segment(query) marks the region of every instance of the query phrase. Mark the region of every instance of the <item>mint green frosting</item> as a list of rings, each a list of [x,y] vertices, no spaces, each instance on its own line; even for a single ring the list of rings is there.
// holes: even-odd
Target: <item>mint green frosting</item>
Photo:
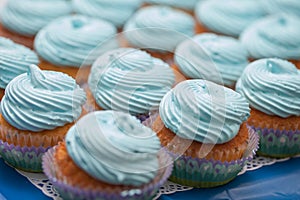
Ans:
[[[0,37],[0,88],[6,89],[5,88],[10,81],[17,76],[28,71],[30,63],[31,64],[38,64],[39,62],[37,55],[33,51],[26,47],[22,45],[17,44],[10,40],[6,38],[2,37]]]
[[[28,72],[20,75],[15,78],[7,85],[4,96],[1,102],[1,112],[4,118],[9,124],[18,129],[36,132],[39,132],[43,130],[51,130],[72,122],[80,116],[82,110],[81,107],[86,101],[86,96],[84,91],[78,86],[73,78],[60,72],[48,71],[42,71],[35,65],[30,65]]]
[[[170,51],[174,50],[177,45],[182,41],[194,35],[194,29],[195,23],[192,17],[182,11],[177,10],[169,7],[163,6],[150,6],[141,9],[133,15],[133,16],[125,25],[124,30],[129,32],[125,32],[125,36],[131,45],[141,48],[146,48],[150,49],[154,51]]]
[[[103,19],[108,21],[114,24],[115,26],[120,27],[126,22],[135,11],[135,10],[139,8],[141,4],[141,0],[87,0],[73,0],[73,5],[76,12],[93,17],[95,17]]]
[[[144,0],[144,2],[148,3],[157,4],[161,4],[170,6],[175,7],[181,8],[189,10],[193,10],[196,4],[199,0],[184,0],[186,1],[178,0]]]
[[[44,59],[51,63],[61,66],[66,66],[79,67],[82,65],[89,65],[93,63],[99,55],[103,54],[107,50],[113,49],[118,47],[117,41],[113,40],[109,40],[115,35],[117,31],[115,26],[108,22],[98,19],[80,15],[73,15],[59,18],[53,21],[41,30],[40,30],[35,39],[34,46],[38,54]],[[64,31],[57,31],[62,30]]]
[[[270,16],[258,21],[250,26],[241,34],[240,39],[242,43],[247,49],[249,52],[251,57],[256,58],[263,58],[276,57],[284,59],[296,59],[300,60],[300,39],[299,35],[300,31],[300,18],[292,15],[283,14],[279,14]]]
[[[125,113],[113,111],[97,111],[84,116],[69,130],[66,136],[66,142],[68,154],[78,166],[94,178],[107,183],[119,185],[128,185],[139,186],[143,184],[148,183],[155,177],[159,167],[157,155],[161,147],[159,139],[151,129],[141,124],[138,119]]]
[[[205,26],[211,30],[220,33],[237,37],[245,28],[257,20],[265,16],[266,12],[264,8],[261,3],[261,0],[225,0],[227,1],[219,0],[210,0],[206,1],[200,1],[197,5],[195,9],[195,14],[197,19]]]
[[[70,0],[25,0],[8,0],[7,4],[0,13],[0,20],[3,25],[10,30],[23,35],[33,36],[43,27],[51,21],[56,18],[60,16],[66,15],[72,12],[72,8]]]
[[[89,85],[98,105],[105,109],[117,110],[134,114],[143,114],[148,113],[153,110],[157,110],[162,97],[170,90],[175,80],[174,74],[171,68],[165,63],[159,59],[152,57],[144,51],[130,48],[122,48],[110,51],[99,57],[92,66],[89,78]]]
[[[240,94],[228,88],[221,86],[209,81],[193,79],[181,82],[174,88],[165,95],[161,102],[159,110],[160,116],[166,127],[180,137],[204,143],[214,144],[227,142],[234,138],[238,132],[242,123],[247,120],[250,114],[250,109],[247,100]]]
[[[268,13],[272,14],[276,14],[282,12],[282,13],[293,14],[300,16],[300,1],[298,0],[263,0],[262,2],[264,6]]]
[[[285,118],[291,116],[300,116],[300,71],[291,63],[284,60],[272,58],[268,58],[255,61],[248,65],[245,70],[241,77],[238,81],[236,85],[236,91],[242,94],[246,97],[250,104],[250,106],[265,113],[269,115],[274,115],[279,116]]]
[[[242,73],[244,69],[248,64],[248,52],[237,39],[225,36],[219,36],[215,34],[209,33],[203,33],[195,36],[191,39],[186,40],[179,45],[176,49],[174,59],[180,70],[186,76],[190,78],[210,80],[217,83],[222,84],[229,86],[234,86],[236,82]],[[215,74],[219,72],[221,75],[222,79]]]

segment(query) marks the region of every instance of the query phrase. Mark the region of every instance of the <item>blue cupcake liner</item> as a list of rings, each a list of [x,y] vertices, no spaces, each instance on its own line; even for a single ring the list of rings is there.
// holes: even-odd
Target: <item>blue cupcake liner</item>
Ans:
[[[159,172],[157,176],[160,176],[158,181],[153,181],[147,184],[142,186],[135,189],[127,190],[123,191],[119,189],[117,185],[115,188],[108,189],[104,189],[101,191],[88,190],[84,189],[74,186],[68,185],[66,182],[58,180],[57,175],[58,173],[53,156],[56,150],[57,146],[56,146],[48,150],[43,157],[43,163],[42,161],[43,170],[45,174],[63,199],[86,200],[95,199],[99,200],[106,199],[120,199],[124,200],[135,199],[137,200],[142,199],[152,199],[153,196],[155,196],[158,190],[165,182],[171,174],[173,166],[171,157],[164,151],[161,151],[161,154],[159,156],[159,162],[161,167]],[[164,164],[168,163],[168,165]]]

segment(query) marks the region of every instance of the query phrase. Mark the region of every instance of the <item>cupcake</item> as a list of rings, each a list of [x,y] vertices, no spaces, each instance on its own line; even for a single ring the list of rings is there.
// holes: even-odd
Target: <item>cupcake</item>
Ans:
[[[0,101],[4,95],[4,91],[8,83],[14,78],[19,75],[27,72],[30,64],[38,64],[39,62],[37,55],[32,51],[26,47],[22,45],[17,44],[10,40],[6,38],[0,37]]]
[[[41,68],[44,69],[64,72],[75,78],[80,67],[82,66],[80,75],[82,79],[86,80],[89,72],[89,67],[96,59],[96,58],[107,50],[117,48],[117,42],[109,39],[116,34],[117,31],[115,26],[108,22],[98,19],[80,15],[74,15],[58,18],[39,31],[35,39],[34,44],[35,49],[40,57],[42,58],[41,64]]]
[[[195,8],[196,4],[199,0],[190,0],[186,1],[170,0],[145,0],[143,1],[147,4],[160,4],[169,6],[180,9],[187,12],[191,14],[193,14],[194,6]]]
[[[300,29],[300,22],[299,18],[293,15],[281,14],[269,16],[258,21],[250,26],[241,34],[240,39],[242,43],[247,49],[250,55],[253,59],[257,59],[275,57],[283,59],[289,60],[295,64],[300,69],[300,39],[299,35]]]
[[[236,88],[237,91],[246,97],[251,107],[251,114],[247,123],[254,128],[260,137],[260,143],[259,154],[261,155],[275,157],[286,157],[300,154],[300,133],[299,129],[300,125],[300,72],[292,63],[279,59],[268,58],[256,61],[247,66],[243,74],[237,83]]]
[[[159,111],[159,115],[155,120],[152,127],[159,137],[162,144],[169,152],[175,161],[173,171],[170,180],[179,184],[196,187],[212,187],[222,185],[234,179],[241,170],[248,160],[250,160],[257,145],[258,137],[252,129],[248,129],[245,122],[250,114],[249,104],[243,96],[230,89],[208,81],[194,79],[181,82],[174,88],[165,95],[160,104]]]
[[[149,6],[141,9],[137,12],[134,15],[124,26],[125,36],[129,44],[128,45],[146,50],[154,56],[162,59],[166,61],[174,56],[172,53],[180,42],[194,35],[194,28],[195,24],[193,18],[189,15],[181,11],[174,9],[170,7],[162,6]]]
[[[99,1],[91,0],[73,0],[73,6],[76,12],[82,14],[87,15],[92,17],[96,17],[110,22],[119,28],[121,28],[124,24],[131,16],[135,11],[135,10],[139,8],[141,4],[141,0],[116,0],[110,1],[112,0],[103,0]]]
[[[30,48],[33,48],[33,42],[35,34],[43,27],[51,21],[56,18],[71,13],[72,7],[70,1],[66,0],[54,0],[50,1],[46,0],[38,0],[34,1],[30,0],[8,0],[6,5],[1,12],[0,17],[1,24],[0,25],[0,35],[9,38]]]
[[[269,14],[276,14],[281,13],[294,14],[298,16],[300,16],[300,1],[298,0],[266,0],[262,1],[263,4],[265,9],[266,9]]]
[[[239,35],[244,29],[255,21],[265,16],[266,12],[260,1],[252,0],[242,0],[244,1],[236,0],[230,0],[226,1],[220,0],[205,0],[198,3],[195,9],[195,14],[198,21],[197,26],[197,33],[211,31],[231,36],[238,37]]]
[[[174,58],[176,67],[188,78],[195,79],[203,79],[212,81],[219,84],[224,85],[231,88],[234,88],[236,82],[242,73],[244,69],[248,64],[248,55],[247,51],[237,39],[226,36],[219,36],[215,34],[211,33],[204,33],[195,36],[191,39],[186,40],[179,45],[176,49]]]
[[[67,75],[60,72],[46,71],[42,71],[35,65],[30,65],[29,71],[16,77],[7,85],[4,96],[1,102],[0,127],[0,154],[5,161],[12,166],[22,170],[34,172],[41,172],[41,157],[49,148],[55,145],[63,139],[68,129],[73,125],[73,121],[79,118],[82,112],[81,107],[86,100],[86,96],[83,90],[76,85],[75,80]]]
[[[136,116],[141,115],[146,116],[157,111],[160,102],[162,98],[171,88],[175,82],[175,77],[174,73],[168,64],[159,59],[152,57],[144,51],[130,48],[122,48],[110,51],[99,57],[92,66],[88,82],[91,93],[96,102],[96,109],[114,110],[126,112]]]
[[[63,199],[152,199],[158,189],[167,179],[170,176],[172,168],[172,161],[166,152],[161,149],[160,141],[156,135],[151,129],[144,126],[134,117],[128,114],[114,111],[99,111],[89,114],[80,119],[68,132],[66,136],[65,142],[49,150],[43,158],[43,169],[46,175],[60,194]]]

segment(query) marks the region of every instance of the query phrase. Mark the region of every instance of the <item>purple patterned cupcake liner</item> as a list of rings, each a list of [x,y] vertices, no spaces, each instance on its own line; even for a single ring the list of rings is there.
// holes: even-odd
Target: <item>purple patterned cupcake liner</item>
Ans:
[[[260,137],[260,142],[259,149],[257,153],[260,155],[264,156],[280,158],[295,156],[295,155],[300,154],[300,130],[277,130],[265,128],[256,127],[252,127]]]
[[[43,157],[43,163],[42,161],[43,170],[45,174],[63,199],[69,199],[82,200],[95,199],[99,200],[104,199],[121,199],[125,200],[130,199],[152,199],[153,196],[155,196],[158,190],[165,182],[171,174],[173,166],[171,157],[165,151],[161,151],[161,153],[159,156],[159,163],[161,167],[157,176],[160,177],[155,178],[156,181],[153,181],[147,184],[135,189],[125,190],[120,190],[117,185],[116,188],[107,189],[103,189],[103,191],[90,190],[86,190],[78,187],[69,185],[65,182],[58,179],[57,174],[59,173],[55,165],[54,156],[57,146],[56,146],[48,150]],[[168,163],[168,165],[164,164]],[[158,182],[157,178],[159,178]]]
[[[9,144],[0,140],[0,154],[5,161],[11,166],[18,169],[25,171],[32,172],[42,172],[42,157],[44,154],[50,147],[46,148],[42,147],[26,147],[16,146],[12,144]]]

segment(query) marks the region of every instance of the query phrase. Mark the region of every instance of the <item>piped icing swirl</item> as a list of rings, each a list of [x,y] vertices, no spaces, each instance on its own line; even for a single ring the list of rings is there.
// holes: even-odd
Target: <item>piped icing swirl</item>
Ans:
[[[0,37],[0,88],[6,89],[5,88],[10,81],[17,76],[28,71],[30,63],[31,64],[37,64],[39,63],[38,56],[33,51],[26,47],[15,43],[12,41],[6,38]]]
[[[240,94],[228,88],[221,86],[209,81],[199,80],[194,79],[181,82],[174,88],[165,95],[161,102],[159,110],[160,116],[165,126],[181,138],[195,140],[199,142],[212,144],[229,142],[228,141],[235,137],[239,130],[242,123],[247,120],[250,114],[250,109],[247,100]]]
[[[60,16],[66,15],[72,12],[72,6],[70,0],[33,0],[35,1],[29,0],[9,0],[7,4],[1,12],[0,16],[2,24],[7,28],[11,30],[20,34],[25,35],[31,36],[36,34],[40,29],[46,25],[51,21],[56,18]]]
[[[125,32],[125,36],[131,45],[135,46],[135,47],[152,49],[154,51],[170,51],[174,50],[177,45],[182,41],[193,35],[194,35],[194,22],[193,18],[189,15],[183,12],[169,7],[163,6],[150,6],[141,9],[133,15],[131,19],[126,23],[124,28]]]
[[[284,118],[291,116],[300,116],[300,71],[291,63],[284,60],[278,59],[264,59],[258,60],[248,65],[245,70],[243,74],[236,84],[236,91],[244,95],[249,102],[251,107],[256,109],[269,115],[275,115]]]
[[[80,65],[89,65],[93,63],[99,55],[103,54],[107,50],[113,49],[118,47],[117,41],[113,40],[109,40],[115,35],[117,31],[115,26],[108,22],[102,20],[79,15],[74,15],[72,16],[67,16],[59,18],[53,21],[41,30],[40,30],[35,39],[34,44],[36,50],[41,57],[51,63],[61,66],[65,66],[80,67]],[[63,31],[57,31],[59,30],[65,30]]]
[[[261,58],[276,57],[284,59],[295,59],[300,60],[300,39],[299,35],[300,29],[300,22],[299,18],[292,15],[283,14],[279,14],[270,16],[256,22],[246,29],[241,35],[240,39],[242,43],[247,49],[249,52],[251,57],[256,58]]]
[[[138,49],[124,48],[114,50],[110,51],[99,57],[95,63],[93,64],[89,78],[89,85],[98,105],[105,109],[117,110],[134,114],[143,114],[148,113],[153,110],[158,110],[159,103],[166,92],[170,90],[175,80],[174,74],[171,68],[165,63],[159,59],[152,57],[147,53]]]
[[[153,4],[161,4],[170,6],[175,7],[176,7],[188,10],[193,10],[196,4],[199,0],[190,0],[186,1],[170,0],[144,0],[144,2],[145,2]]]
[[[73,5],[75,10],[79,13],[93,17],[95,17],[103,19],[108,21],[114,24],[115,26],[120,27],[127,21],[134,12],[137,8],[138,9],[141,4],[141,0],[125,0],[127,1],[121,0],[73,0]]]
[[[30,65],[28,73],[22,74],[12,80],[8,85],[4,96],[1,102],[1,112],[4,118],[9,124],[18,129],[36,132],[44,130],[51,130],[69,123],[71,123],[79,117],[82,111],[81,107],[86,100],[85,92],[76,84],[75,80],[67,75],[60,72],[48,71],[42,71],[35,65]]]
[[[222,84],[229,86],[234,86],[236,82],[242,73],[244,69],[248,64],[248,55],[247,51],[238,40],[230,37],[224,36],[219,36],[215,34],[209,33],[205,33],[194,36],[192,39],[189,39],[183,42],[176,48],[175,55],[175,61],[181,71],[186,76],[190,78],[210,80],[217,83]],[[219,72],[221,76],[217,76]]]
[[[268,13],[272,14],[285,13],[290,14],[294,14],[300,16],[300,1],[298,0],[263,0],[262,2],[264,6]]]
[[[67,151],[75,163],[82,169],[94,178],[107,183],[119,185],[131,185],[138,186],[150,182],[156,175],[159,168],[157,154],[161,147],[159,139],[151,129],[141,124],[138,119],[128,114],[114,111],[98,111],[89,114],[80,119],[68,132],[66,136]]]
[[[211,0],[207,1],[200,1],[197,5],[195,9],[196,18],[203,24],[208,28],[213,31],[224,34],[233,36],[237,36],[248,26],[255,21],[265,16],[266,13],[260,1],[246,0],[241,1],[239,0],[229,0],[225,1],[219,0]]]

